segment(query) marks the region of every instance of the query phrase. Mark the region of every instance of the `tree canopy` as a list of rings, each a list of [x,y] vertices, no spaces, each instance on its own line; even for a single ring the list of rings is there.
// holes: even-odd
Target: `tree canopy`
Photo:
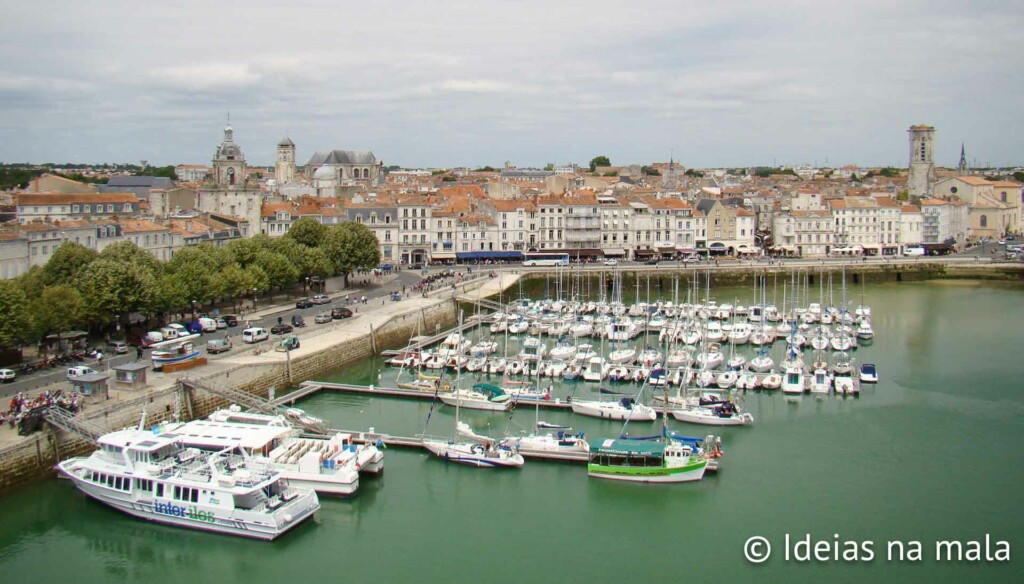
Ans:
[[[611,161],[607,156],[601,155],[597,156],[590,161],[589,166],[591,172],[595,171],[597,167],[606,167],[611,166]]]
[[[4,315],[0,320],[0,347],[13,348],[23,345],[31,338],[31,320],[28,299],[22,289],[12,280],[0,281],[0,314]]]
[[[310,217],[302,217],[293,223],[289,230],[284,237],[293,240],[307,247],[314,248],[319,246],[322,242],[327,232],[327,226],[320,222]]]
[[[58,248],[43,267],[44,281],[48,285],[66,284],[72,282],[78,271],[89,264],[97,258],[98,254],[94,251],[74,242],[67,241]]]
[[[323,246],[327,257],[334,267],[334,272],[344,276],[346,287],[348,283],[348,278],[351,273],[358,270],[367,270],[377,267],[380,263],[380,253],[377,240],[371,230],[363,224],[349,221],[330,227]]]

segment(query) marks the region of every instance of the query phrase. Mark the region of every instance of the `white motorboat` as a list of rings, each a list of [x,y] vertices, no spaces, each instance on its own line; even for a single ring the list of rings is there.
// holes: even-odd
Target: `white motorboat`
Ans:
[[[608,374],[610,367],[601,356],[596,356],[590,358],[583,373],[584,380],[590,382],[598,382],[605,378]]]
[[[655,409],[645,405],[636,403],[634,399],[626,397],[618,401],[595,401],[573,400],[571,404],[573,412],[582,415],[610,420],[623,421],[627,420],[634,421],[654,421],[657,416]]]
[[[541,434],[530,434],[522,436],[508,437],[502,440],[502,444],[514,449],[521,453],[540,455],[550,459],[578,460],[579,455],[589,452],[590,446],[585,437],[583,432],[571,433],[565,430],[559,430],[555,433]]]
[[[721,322],[715,320],[707,321],[707,325],[704,336],[707,341],[713,343],[720,343],[725,340],[725,334],[722,328]]]
[[[786,367],[781,387],[784,394],[803,394],[805,391],[805,375],[803,369],[799,367]]]
[[[538,361],[544,357],[546,353],[546,347],[539,338],[531,336],[527,338],[523,341],[521,350],[518,355],[519,360],[530,362]]]
[[[485,357],[496,351],[498,347],[497,341],[481,341],[471,347],[469,353],[474,357]]]
[[[431,355],[424,360],[423,367],[429,369],[442,369],[447,365],[448,357],[446,354],[442,354],[438,352]]]
[[[752,372],[741,372],[738,376],[735,386],[738,389],[752,390],[760,388],[760,383],[756,374]]]
[[[861,383],[878,383],[878,378],[877,369],[874,364],[866,363],[861,366],[859,376]]]
[[[649,368],[661,362],[663,357],[662,353],[655,348],[648,345],[640,354],[636,359],[638,363]]]
[[[460,389],[450,392],[439,394],[439,398],[448,405],[457,405],[462,408],[492,411],[506,411],[511,407],[512,401],[510,397],[502,388],[486,383],[477,383],[470,389]]]
[[[516,334],[520,334],[528,330],[529,324],[525,319],[520,319],[516,321],[509,324],[507,328],[508,333],[515,335]]]
[[[669,353],[665,363],[667,368],[688,367],[693,364],[693,358],[689,350],[683,348],[679,348]]]
[[[608,377],[611,381],[622,382],[629,381],[631,377],[629,369],[622,365],[611,366],[608,372]]]
[[[468,360],[465,366],[466,371],[471,372],[478,372],[484,370],[487,364],[487,358],[482,356],[478,357],[474,357]]]
[[[725,389],[731,388],[736,383],[738,376],[736,370],[728,370],[719,374],[716,378],[716,383],[720,388]]]
[[[813,370],[810,386],[810,392],[817,394],[827,394],[831,392],[832,384],[832,380],[828,373],[827,369],[820,367]]]
[[[748,412],[742,412],[734,403],[726,401],[713,404],[672,409],[668,410],[671,416],[677,420],[695,424],[717,426],[735,426],[752,424],[754,420],[753,416]]]
[[[737,354],[733,354],[726,363],[726,368],[733,371],[739,371],[745,368],[747,361],[746,357],[742,355]]]
[[[761,381],[761,386],[767,390],[776,390],[780,388],[783,381],[782,375],[773,371],[763,377]]]
[[[508,375],[522,375],[526,370],[526,365],[522,360],[518,360],[508,362],[505,369],[505,373]]]
[[[543,376],[554,377],[559,377],[563,376],[564,372],[568,365],[565,361],[552,361],[545,364],[544,365],[541,372]]]
[[[552,360],[561,361],[569,361],[577,354],[577,347],[571,344],[563,342],[561,342],[551,349],[549,356]]]
[[[583,363],[585,363],[592,357],[598,356],[597,352],[593,350],[593,346],[589,344],[577,344],[577,350],[574,359]]]
[[[563,372],[563,379],[570,381],[578,379],[583,373],[585,366],[580,360],[574,360],[567,365]]]
[[[508,363],[506,359],[502,358],[495,359],[489,359],[485,368],[487,374],[500,374],[505,372]]]
[[[316,493],[287,485],[279,472],[262,465],[250,466],[245,456],[234,447],[210,454],[195,448],[185,448],[180,438],[172,433],[155,434],[140,428],[117,431],[99,437],[100,449],[86,457],[74,457],[57,464],[57,470],[87,496],[131,516],[169,525],[272,541],[312,516],[321,507]]]
[[[729,342],[734,345],[739,345],[746,344],[750,339],[753,329],[748,323],[740,322],[734,324],[732,329],[729,333]]]

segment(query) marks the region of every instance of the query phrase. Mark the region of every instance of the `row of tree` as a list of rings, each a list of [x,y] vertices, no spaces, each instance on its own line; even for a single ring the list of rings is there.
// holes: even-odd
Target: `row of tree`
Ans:
[[[12,348],[38,342],[52,333],[88,327],[96,330],[127,323],[132,313],[161,319],[168,315],[187,313],[195,305],[201,308],[219,301],[237,305],[238,299],[293,285],[311,277],[344,276],[346,287],[350,273],[377,267],[381,259],[375,235],[361,223],[347,222],[328,227],[312,219],[302,217],[281,239],[260,235],[246,239],[235,240],[220,248],[208,242],[178,250],[171,259],[163,263],[128,240],[114,244],[97,253],[72,241],[62,244],[43,267],[35,267],[13,280],[0,282],[0,348]]]

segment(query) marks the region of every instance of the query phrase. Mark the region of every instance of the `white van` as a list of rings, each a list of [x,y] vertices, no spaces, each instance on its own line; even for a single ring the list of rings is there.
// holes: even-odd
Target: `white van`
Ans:
[[[179,335],[177,329],[169,326],[165,326],[160,328],[159,332],[163,339],[164,340],[171,340],[177,338]]]
[[[214,319],[206,317],[200,317],[198,320],[203,329],[203,332],[215,332],[217,329],[217,321]]]
[[[921,256],[925,256],[925,251],[923,247],[919,246],[908,246],[904,248],[903,255],[906,257]]]
[[[184,337],[188,336],[191,334],[187,328],[183,325],[178,323],[170,323],[166,328],[174,329],[177,333],[177,337],[173,337],[171,338]]]
[[[97,372],[90,367],[84,366],[77,366],[67,369],[67,379],[73,379],[83,375],[91,374],[95,374]]]
[[[267,330],[261,327],[251,327],[242,331],[242,339],[244,343],[255,343],[269,339],[269,334]]]
[[[164,341],[165,339],[162,333],[157,331],[149,331],[143,336],[142,341],[143,346],[147,346]]]

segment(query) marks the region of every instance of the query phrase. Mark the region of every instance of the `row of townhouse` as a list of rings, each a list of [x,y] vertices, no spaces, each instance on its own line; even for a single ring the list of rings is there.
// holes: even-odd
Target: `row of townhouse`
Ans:
[[[73,242],[98,252],[115,243],[129,240],[161,261],[170,260],[176,251],[184,247],[208,241],[220,245],[242,237],[243,231],[235,218],[204,214],[191,214],[173,217],[159,222],[143,217],[108,219],[36,221],[20,224],[12,221],[0,228],[0,278],[7,279],[14,278],[37,266],[44,266],[63,243]]]
[[[772,226],[774,250],[804,256],[822,256],[834,253],[865,253],[871,255],[897,255],[903,253],[906,247],[923,244],[940,245],[961,245],[969,234],[967,204],[959,200],[923,199],[918,206],[901,204],[888,195],[870,196],[851,196],[827,201],[827,206],[797,204],[791,209],[780,211],[774,215]]]

